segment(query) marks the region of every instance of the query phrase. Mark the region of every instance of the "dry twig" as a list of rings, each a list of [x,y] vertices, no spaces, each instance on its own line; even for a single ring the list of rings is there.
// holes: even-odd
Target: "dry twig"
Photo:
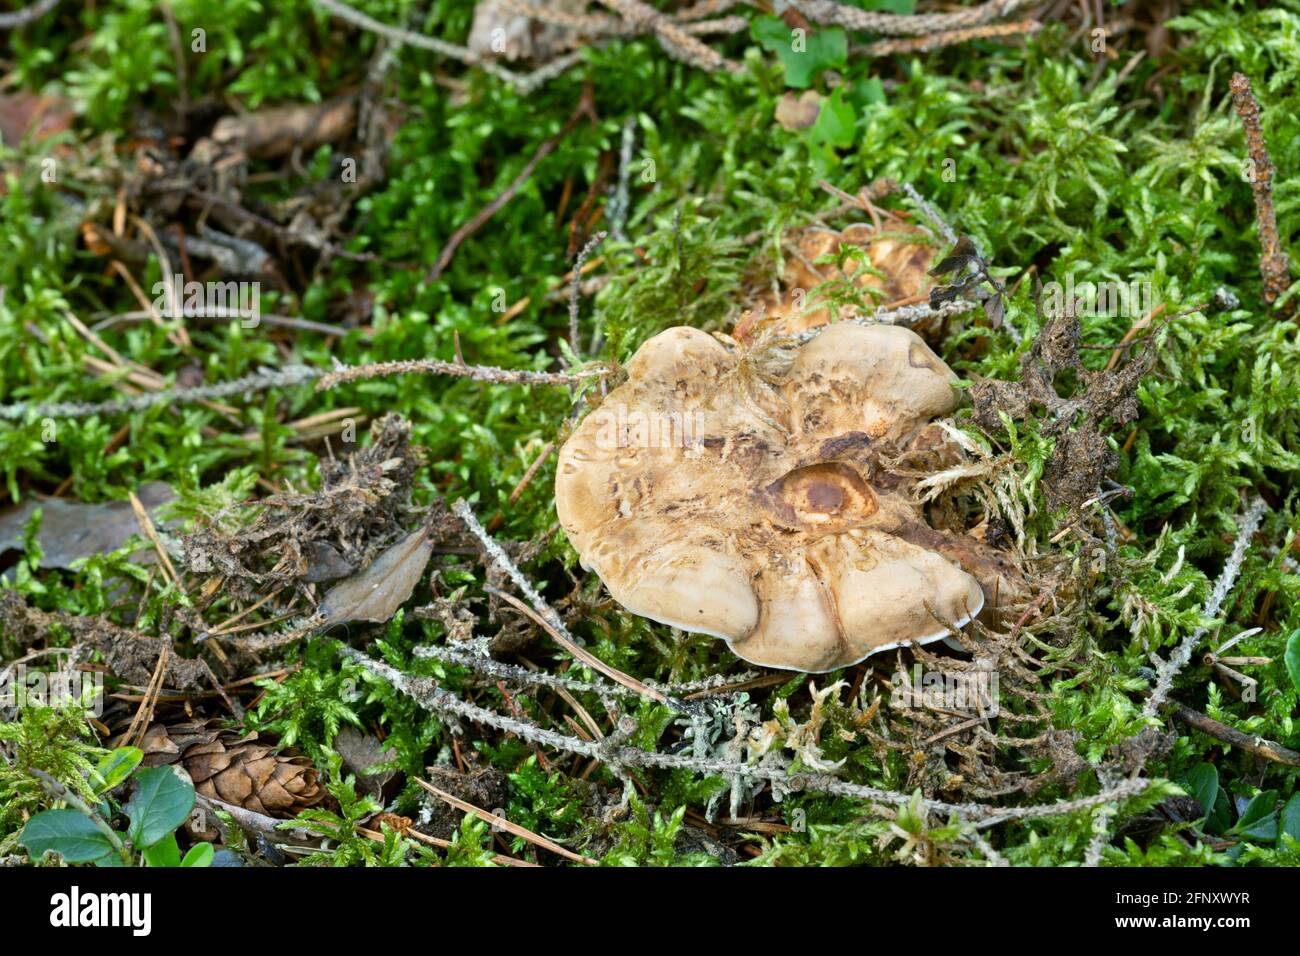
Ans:
[[[854,48],[853,52],[860,52],[870,56],[882,56],[923,52],[980,39],[987,39],[1034,34],[1042,29],[1042,24],[1033,18],[1009,23],[987,25],[939,32],[914,38],[899,38],[882,40]]]
[[[1300,753],[1259,737],[1249,735],[1180,704],[1173,704],[1172,713],[1185,723],[1197,730],[1223,742],[1251,753],[1265,760],[1289,766],[1300,767]]]
[[[877,33],[886,36],[920,36],[976,27],[1003,18],[1041,0],[995,0],[951,13],[915,14],[896,14],[876,12],[841,4],[832,0],[790,0],[788,5],[814,22],[841,26],[851,30]]]
[[[469,813],[490,824],[495,828],[499,828],[569,860],[586,865],[597,865],[598,861],[573,852],[549,839],[510,821],[504,817],[486,811],[454,796],[421,779],[417,779],[417,783],[425,790],[462,812]]]
[[[1244,126],[1250,164],[1250,180],[1254,199],[1261,249],[1260,269],[1264,284],[1262,296],[1264,303],[1270,306],[1284,294],[1292,283],[1288,259],[1282,248],[1277,226],[1272,194],[1272,185],[1275,169],[1268,152],[1260,121],[1260,107],[1253,94],[1249,78],[1241,73],[1234,73],[1229,84],[1234,106]]]
[[[651,28],[667,50],[678,59],[706,70],[713,71],[724,69],[732,73],[739,73],[742,69],[740,65],[726,58],[694,37],[681,25],[642,0],[599,0],[605,5],[619,13],[631,23]]]

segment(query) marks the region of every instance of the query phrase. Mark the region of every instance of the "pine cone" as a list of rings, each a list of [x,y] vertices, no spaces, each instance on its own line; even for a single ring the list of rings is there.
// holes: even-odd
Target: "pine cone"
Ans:
[[[205,721],[190,721],[170,726],[155,724],[149,727],[141,743],[145,756],[143,765],[153,767],[179,763],[190,775],[199,794],[270,816],[290,817],[321,802],[326,792],[318,782],[316,771],[306,756],[288,752],[277,752],[274,747],[256,743],[258,735],[253,733],[240,737],[236,731],[214,727]]]

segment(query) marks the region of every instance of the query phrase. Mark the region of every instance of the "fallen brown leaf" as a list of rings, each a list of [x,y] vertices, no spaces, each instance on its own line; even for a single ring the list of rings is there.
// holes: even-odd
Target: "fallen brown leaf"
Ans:
[[[792,92],[787,92],[778,103],[775,110],[775,118],[778,124],[788,131],[793,132],[811,127],[816,121],[820,113],[821,96],[816,90],[807,90],[798,97]]]
[[[35,510],[43,511],[37,540],[42,553],[39,567],[69,569],[73,562],[92,555],[111,552],[122,546],[130,536],[139,532],[139,524],[129,501],[119,500],[95,504],[52,498],[43,500],[29,500],[0,512],[0,551],[23,548],[23,533]],[[139,488],[138,497],[156,523],[158,509],[175,499],[175,494],[166,483],[152,482]]]
[[[386,550],[365,570],[343,581],[327,592],[318,609],[326,626],[350,621],[387,622],[410,596],[422,576],[432,553],[433,545],[427,528],[421,528]]]
[[[23,92],[8,94],[0,94],[0,138],[5,146],[16,147],[29,133],[33,142],[39,142],[70,128],[75,114],[69,105],[57,97]]]

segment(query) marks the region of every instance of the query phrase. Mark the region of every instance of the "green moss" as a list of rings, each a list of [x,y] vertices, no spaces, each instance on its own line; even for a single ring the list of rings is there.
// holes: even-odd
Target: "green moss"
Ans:
[[[582,303],[582,344],[601,342],[597,358],[625,361],[648,336],[677,323],[723,332],[741,307],[744,284],[778,268],[782,232],[834,204],[819,179],[852,193],[883,176],[914,183],[959,231],[973,235],[1004,277],[1033,265],[1039,278],[1148,282],[1171,319],[1148,343],[1160,355],[1140,390],[1135,432],[1110,435],[1131,498],[1113,504],[1128,532],[1096,586],[1051,686],[1051,726],[1077,735],[1079,755],[1092,762],[1140,732],[1153,651],[1165,654],[1194,627],[1210,625],[1212,645],[1259,625],[1232,653],[1273,661],[1248,670],[1259,683],[1257,701],[1239,700],[1198,660],[1178,679],[1176,696],[1245,732],[1300,747],[1296,691],[1281,662],[1283,638],[1300,625],[1300,577],[1285,557],[1297,526],[1296,474],[1300,467],[1300,354],[1295,327],[1259,307],[1258,247],[1240,129],[1225,92],[1232,69],[1252,74],[1279,179],[1274,192],[1284,247],[1295,253],[1300,223],[1300,4],[1218,1],[1171,22],[1177,47],[1118,77],[1134,46],[1102,71],[1060,23],[1017,43],[979,42],[915,57],[831,59],[857,124],[833,139],[782,130],[772,115],[791,75],[746,35],[723,41],[745,72],[711,75],[670,60],[649,40],[591,49],[584,64],[527,98],[479,72],[450,92],[441,61],[410,49],[400,54],[384,88],[406,119],[393,140],[388,175],[357,203],[347,246],[415,269],[333,260],[298,297],[281,296],[276,310],[328,322],[347,295],[370,296],[373,337],[353,330],[331,345],[309,332],[286,339],[293,360],[318,365],[454,356],[456,338],[467,361],[513,368],[551,368],[569,328],[566,304],[545,298],[569,267],[567,221],[630,117],[637,132],[626,243],[605,240],[602,290]],[[419,502],[468,495],[507,541],[537,540],[552,528],[553,456],[513,505],[507,499],[544,443],[567,433],[573,402],[564,391],[415,376],[228,400],[242,411],[238,427],[203,405],[57,422],[57,441],[44,441],[41,420],[0,422],[0,468],[13,501],[73,479],[69,493],[89,501],[121,496],[142,481],[167,480],[183,492],[179,516],[208,515],[251,492],[259,478],[305,487],[317,478],[314,460],[278,422],[352,404],[372,419],[393,410],[409,418],[430,459],[414,490]],[[116,398],[111,379],[86,375],[85,357],[99,353],[64,320],[68,310],[89,323],[139,305],[77,238],[85,203],[112,203],[105,187],[69,173],[56,190],[39,185],[40,160],[51,144],[4,150],[9,184],[0,206],[0,395],[4,403]],[[80,151],[92,155],[98,132],[129,140],[142,116],[169,116],[180,87],[164,22],[146,0],[120,0],[54,16],[13,36],[14,77],[25,86],[67,94],[79,110]],[[301,2],[174,2],[183,40],[204,28],[207,53],[187,55],[189,101],[222,94],[245,106],[330,98],[365,76],[376,42]],[[451,741],[451,730],[320,643],[284,652],[295,671],[267,691],[246,724],[282,735],[326,766],[334,735],[343,723],[382,731],[411,775]],[[613,606],[558,533],[525,569],[557,600],[572,593],[586,613],[576,631],[604,661],[645,679],[694,681],[735,663],[717,640],[675,634]],[[863,803],[803,793],[766,808],[801,828],[762,839],[757,864],[893,863],[903,845]],[[700,863],[678,849],[686,808],[702,811],[723,784],[681,772],[636,772],[643,793],[616,829],[608,863]],[[191,325],[194,351],[186,356],[150,322],[102,332],[114,349],[169,377],[195,359],[212,382],[285,360],[264,329]],[[511,776],[510,818],[560,837],[589,835],[579,817],[584,793],[567,761],[543,771],[530,748],[509,740],[482,744],[480,756]],[[138,604],[144,573],[121,555],[93,559],[71,573],[20,565],[14,585],[45,608],[120,615]],[[1171,781],[1211,758],[1233,797],[1295,790],[1295,769],[1268,765],[1174,724],[1180,739],[1147,773]],[[1235,856],[1186,844],[1170,824],[1154,838],[1121,837],[1104,858],[1113,865],[1295,864],[1295,843],[1244,840]],[[1092,833],[1091,813],[995,828],[989,839],[1015,864],[1079,861]],[[453,231],[502,191],[565,121],[590,81],[599,120],[578,124],[432,283],[421,278]],[[932,344],[965,377],[1012,378],[1020,353],[1010,335],[955,321]],[[851,703],[827,752],[854,782],[909,791],[916,785],[902,755],[877,749],[852,725]],[[1001,436],[1036,511],[1026,529],[1043,550],[1057,526],[1039,485],[1053,442],[1032,419]],[[1219,622],[1202,620],[1204,600],[1230,549],[1243,494],[1265,494],[1271,508]],[[63,716],[34,752],[28,713],[5,731],[30,741],[15,766],[42,766],[67,783],[83,768],[86,729]],[[442,636],[437,626],[409,619],[387,629],[375,655],[457,691],[474,685],[474,674],[412,656],[415,644]],[[374,0],[356,5],[370,16],[432,35],[464,37],[470,4]],[[1087,366],[1099,369],[1134,320],[1105,314],[1082,319]],[[0,767],[14,800],[0,818],[0,842],[41,799],[17,769]],[[417,849],[351,836],[333,862],[393,862]],[[466,821],[445,861],[486,864],[493,843],[482,823]],[[952,860],[983,859],[963,833],[943,827],[924,834],[928,851]],[[455,557],[435,559],[442,585],[478,597],[481,574]],[[675,731],[669,711],[643,705],[637,746],[663,745]],[[755,695],[767,720],[780,700],[806,718],[808,680]],[[1006,320],[1030,341],[1039,327],[1028,281],[1013,298]],[[253,200],[274,202],[307,183],[306,179],[249,186]],[[1243,305],[1229,314],[1194,310],[1226,285]],[[308,177],[327,178],[337,155],[329,149],[301,158]],[[143,603],[142,626],[156,625],[162,600],[155,590]],[[1155,796],[1120,807],[1120,833]],[[539,665],[563,659],[545,644],[528,652]],[[530,301],[507,323],[493,303]],[[834,78],[823,70],[803,79],[825,94]],[[1092,557],[1067,540],[1058,552],[1083,563]],[[568,178],[575,192],[564,218],[556,215]],[[515,701],[536,718],[544,704],[526,694]],[[612,791],[622,785],[604,769],[591,778]],[[102,451],[121,426],[130,430],[113,454]],[[355,827],[349,810],[320,826]],[[603,715],[598,697],[577,695],[584,708]],[[1032,799],[1069,796],[1055,784]],[[152,261],[141,283],[161,277]]]

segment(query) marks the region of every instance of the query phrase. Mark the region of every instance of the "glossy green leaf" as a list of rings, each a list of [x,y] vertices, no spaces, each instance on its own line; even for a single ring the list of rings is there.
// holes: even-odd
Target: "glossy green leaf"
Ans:
[[[105,834],[89,819],[76,809],[52,809],[35,814],[26,824],[19,839],[31,858],[38,859],[47,851],[57,852],[67,863],[83,863],[95,861],[107,855],[117,856],[116,850]]]
[[[178,844],[173,833],[169,833],[167,836],[143,850],[144,859],[150,867],[178,867],[182,863]]]
[[[1269,842],[1276,840],[1278,832],[1278,817],[1274,809],[1277,801],[1277,791],[1263,791],[1254,797],[1246,807],[1237,823],[1230,832],[1249,840]]]
[[[796,88],[807,88],[821,71],[830,68],[843,68],[847,59],[847,34],[840,28],[811,28],[807,30],[793,30],[778,17],[764,17],[756,20],[752,27],[752,36],[765,49],[776,54],[785,69],[787,85]]]
[[[1188,773],[1185,779],[1189,793],[1201,806],[1203,813],[1202,820],[1213,811],[1219,792],[1219,781],[1217,769],[1210,763],[1201,763],[1192,768]]]
[[[129,835],[136,848],[150,847],[170,834],[187,818],[196,800],[193,784],[183,770],[175,767],[162,767],[143,770],[136,774],[137,789],[125,809],[130,821]]]
[[[1296,629],[1289,637],[1285,648],[1284,657],[1286,669],[1295,688],[1300,692],[1300,629]]]
[[[1287,801],[1280,814],[1279,825],[1280,833],[1285,834],[1300,842],[1300,793],[1294,793]]]

